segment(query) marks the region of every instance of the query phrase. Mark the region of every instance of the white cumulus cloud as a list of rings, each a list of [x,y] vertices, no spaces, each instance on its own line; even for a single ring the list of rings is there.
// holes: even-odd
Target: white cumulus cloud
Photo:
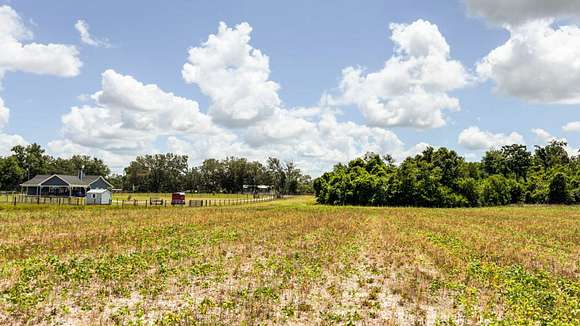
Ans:
[[[509,41],[490,52],[477,66],[477,71],[480,77],[494,81],[498,92],[523,99],[535,103],[560,104],[580,104],[580,28],[574,25],[554,27],[551,20],[537,20],[515,27],[508,28],[511,34]]]
[[[543,129],[539,128],[535,128],[531,130],[534,134],[542,143],[546,143],[556,138],[549,133],[549,132]]]
[[[424,20],[419,20],[411,24],[391,24],[392,40],[395,45],[395,52],[380,71],[367,73],[361,68],[349,67],[343,70],[339,96],[329,96],[326,101],[332,105],[357,105],[369,125],[380,127],[403,126],[421,128],[435,128],[444,126],[446,122],[445,111],[460,111],[460,101],[447,93],[464,87],[469,83],[470,77],[460,62],[450,58],[450,47],[436,25]]]
[[[121,167],[136,155],[157,152],[157,144],[164,142],[169,151],[188,155],[193,164],[208,158],[220,159],[234,155],[262,161],[271,156],[293,161],[309,174],[318,175],[339,162],[344,162],[370,151],[392,155],[399,160],[424,148],[427,144],[408,146],[393,132],[380,127],[368,126],[349,121],[343,122],[338,119],[340,112],[336,107],[321,106],[288,108],[284,107],[278,95],[279,85],[271,80],[268,57],[250,44],[251,25],[243,22],[232,29],[221,23],[217,34],[209,36],[208,40],[199,46],[190,49],[188,62],[183,66],[182,75],[185,81],[197,85],[211,101],[206,115],[195,101],[176,96],[153,84],[145,84],[132,77],[108,70],[103,73],[101,90],[83,99],[94,101],[81,107],[73,107],[63,118],[63,139],[50,142],[51,151],[68,155],[75,152],[88,153],[102,157],[113,167]],[[397,32],[404,50],[417,55],[449,52],[444,40],[434,41],[432,48],[424,49],[419,36],[406,38]],[[451,77],[431,67],[423,67],[422,85],[417,92],[441,88],[438,84],[444,79]],[[430,76],[427,72],[440,73],[439,77]]]
[[[78,75],[82,64],[78,56],[78,51],[74,46],[61,44],[48,44],[30,43],[24,44],[23,41],[32,39],[33,33],[23,23],[19,15],[10,7],[5,5],[0,7],[0,76],[9,71],[19,71],[40,74],[45,74],[66,77],[70,77]]]
[[[161,90],[156,84],[144,84],[130,76],[120,74],[112,70],[107,70],[102,75],[102,90],[92,95],[95,104],[71,108],[71,111],[62,117],[63,127],[63,136],[74,144],[90,148],[95,148],[120,153],[137,153],[152,146],[153,142],[160,136],[180,133],[197,134],[208,134],[220,132],[218,128],[213,124],[211,118],[200,112],[198,103]]]
[[[562,127],[562,130],[566,132],[580,132],[580,121],[576,121],[568,123]]]
[[[187,83],[196,84],[205,95],[209,96],[212,102],[209,113],[217,122],[225,126],[244,127],[264,119],[273,114],[276,109],[280,107],[281,101],[278,95],[279,85],[269,79],[270,72],[269,63],[269,58],[259,50],[254,48],[250,44],[252,28],[248,23],[242,23],[231,29],[223,21],[219,26],[218,33],[209,36],[208,40],[200,46],[189,49],[188,62],[183,66],[182,75]]]
[[[513,132],[508,135],[501,133],[494,133],[487,131],[483,131],[478,127],[473,126],[464,130],[459,134],[458,143],[464,147],[471,150],[485,150],[494,148],[498,148],[505,145],[518,144],[525,144],[523,136],[517,132]]]
[[[80,38],[82,43],[92,46],[97,47],[111,47],[110,43],[106,40],[97,39],[92,36],[89,31],[89,26],[87,22],[83,20],[78,20],[75,24],[75,29],[79,32]]]
[[[28,143],[24,138],[18,135],[7,134],[0,131],[0,156],[9,155],[11,151],[12,148],[17,145],[27,145]]]
[[[74,46],[54,43],[44,44],[32,42],[33,33],[23,22],[18,13],[9,6],[3,4],[0,8],[0,87],[4,75],[8,72],[17,71],[38,74],[71,77],[78,75],[82,64],[78,56],[78,51]],[[13,146],[27,144],[23,137],[4,133],[2,130],[7,126],[10,114],[10,110],[5,106],[4,102],[0,97],[0,155],[8,154]]]

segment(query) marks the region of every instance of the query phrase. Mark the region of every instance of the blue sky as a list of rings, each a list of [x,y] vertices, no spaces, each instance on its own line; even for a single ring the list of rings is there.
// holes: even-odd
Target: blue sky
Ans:
[[[476,160],[487,148],[500,146],[512,140],[523,140],[527,145],[542,144],[553,137],[568,139],[572,152],[580,146],[580,127],[573,123],[580,120],[580,86],[574,76],[564,75],[562,85],[550,80],[560,68],[574,74],[580,65],[569,69],[561,66],[568,53],[559,54],[558,41],[530,37],[542,34],[536,31],[559,32],[573,54],[580,54],[580,34],[575,23],[576,7],[555,7],[539,9],[531,7],[499,10],[515,14],[498,17],[496,12],[502,1],[454,0],[430,1],[183,1],[97,1],[0,1],[19,16],[21,24],[35,35],[19,43],[61,44],[74,47],[78,53],[67,53],[82,62],[77,71],[36,72],[35,68],[17,69],[6,63],[0,96],[9,112],[9,118],[0,129],[0,136],[12,141],[0,142],[0,151],[6,153],[8,145],[22,141],[40,143],[56,155],[70,155],[77,152],[100,156],[118,168],[138,154],[171,150],[188,154],[194,162],[209,156],[241,155],[260,160],[272,155],[295,161],[305,170],[317,174],[332,164],[368,150],[392,151],[401,158],[426,144],[450,147]],[[426,92],[458,99],[460,110],[448,110],[445,105],[432,109],[443,114],[444,124],[416,125],[421,112],[410,114],[404,105],[393,110],[405,118],[393,120],[370,118],[394,106],[402,96],[411,97],[418,95],[413,91],[396,95],[367,79],[358,85],[362,89],[376,88],[375,93],[349,97],[339,86],[345,77],[341,71],[350,66],[367,76],[383,69],[387,60],[393,58],[395,48],[404,48],[398,57],[405,62],[413,61],[412,49],[392,41],[390,23],[405,24],[403,38],[432,34],[434,25],[451,50],[441,58],[461,64],[464,72],[456,86],[442,85],[447,81],[439,80],[436,87],[424,86]],[[208,117],[214,131],[200,132],[196,126],[171,131],[175,123],[141,126],[139,131],[151,137],[131,149],[108,145],[107,139],[115,136],[102,131],[89,135],[102,140],[93,142],[75,137],[79,124],[95,129],[82,116],[62,121],[74,107],[100,108],[104,110],[133,112],[131,108],[118,108],[125,99],[107,96],[107,90],[120,86],[117,96],[142,85],[156,85],[162,92],[195,102],[200,115],[197,123]],[[217,34],[220,21],[226,23],[234,38],[243,36],[235,26],[245,21],[252,27],[247,45],[270,58],[266,65],[260,63],[260,71],[268,72],[266,80],[278,84],[279,90],[265,92],[270,102],[255,94],[245,98],[253,105],[266,107],[255,117],[240,122],[233,116],[246,108],[239,99],[227,98],[227,107],[219,109],[220,92],[245,93],[263,89],[260,83],[246,89],[241,82],[223,90],[219,81],[187,80],[181,71],[188,61],[188,48],[201,48],[211,34]],[[83,43],[75,26],[80,19],[87,23],[92,38],[104,42],[99,46]],[[127,121],[100,117],[99,126],[114,125],[117,134],[134,127]],[[338,136],[321,130],[324,119],[335,122],[339,135],[350,134],[339,142],[332,141]],[[502,50],[490,58],[488,73],[478,71],[476,64],[502,46]],[[550,90],[543,97],[528,76],[537,76],[539,84]],[[316,113],[297,118],[296,110],[301,107],[313,108]],[[119,137],[119,142],[144,138],[133,129],[128,136]],[[522,57],[521,48],[533,49],[538,58]],[[102,73],[110,71],[111,88],[106,87]],[[504,47],[511,38],[521,40],[518,47]],[[378,97],[381,107],[367,107],[367,102]],[[271,134],[287,128],[288,139]],[[106,94],[99,99],[87,99],[101,89]],[[133,86],[121,85],[122,76],[129,78]],[[326,93],[333,98],[332,103],[320,101]],[[392,70],[385,70],[381,78],[392,76]],[[152,95],[144,91],[142,98],[149,101]],[[318,128],[316,133],[306,135],[305,130]],[[295,126],[304,126],[295,133],[289,132]],[[205,61],[192,63],[205,69]],[[411,28],[419,20],[428,22]],[[234,76],[253,78],[249,73]],[[433,38],[428,37],[420,42],[429,43]],[[562,30],[563,25],[571,26],[572,30]],[[78,125],[67,130],[67,123]],[[296,142],[297,135],[306,138]],[[223,119],[216,118],[219,111]]]

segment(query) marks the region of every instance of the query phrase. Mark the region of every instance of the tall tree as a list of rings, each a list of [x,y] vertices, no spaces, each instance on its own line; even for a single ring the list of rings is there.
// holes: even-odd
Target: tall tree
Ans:
[[[501,150],[501,154],[504,161],[503,167],[504,171],[502,171],[506,177],[510,174],[514,174],[516,178],[520,178],[527,179],[528,172],[532,164],[532,154],[527,151],[527,147],[523,145],[514,144],[512,145],[503,146]]]
[[[0,157],[0,190],[16,190],[21,182],[25,178],[26,172],[19,164],[17,160],[14,156],[10,156],[4,158]]]
[[[169,192],[181,190],[182,181],[187,172],[188,167],[187,164],[188,156],[170,154],[162,154],[139,156],[125,169],[126,179],[126,188],[134,190],[149,192]]]
[[[552,140],[549,144],[543,147],[537,146],[534,154],[534,158],[536,162],[539,166],[545,170],[548,170],[555,167],[565,165],[570,162],[570,158],[566,149],[567,145],[566,141],[556,140]]]
[[[18,165],[24,169],[26,173],[25,178],[31,178],[37,175],[49,173],[52,160],[52,158],[45,154],[45,150],[39,145],[35,143],[26,146],[18,145],[12,148],[13,155],[17,161]]]

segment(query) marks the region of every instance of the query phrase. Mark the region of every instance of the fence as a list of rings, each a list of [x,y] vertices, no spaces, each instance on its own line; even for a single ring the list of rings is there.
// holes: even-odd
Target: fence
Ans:
[[[111,206],[128,207],[169,207],[173,206],[184,207],[209,207],[230,206],[243,205],[271,201],[275,200],[276,196],[264,196],[266,197],[254,198],[215,199],[196,199],[188,200],[182,205],[172,205],[170,200],[162,199],[134,200],[119,200],[115,199],[111,201]],[[0,195],[0,203],[9,204],[16,206],[24,204],[51,205],[61,205],[84,206],[85,202],[84,198],[65,197],[52,197],[30,196],[17,194]]]
[[[73,205],[77,206],[84,205],[84,198],[66,197],[51,197],[31,196],[21,195],[17,194],[15,195],[0,196],[0,202],[5,203],[11,204],[15,206],[19,204],[26,204],[49,205]]]

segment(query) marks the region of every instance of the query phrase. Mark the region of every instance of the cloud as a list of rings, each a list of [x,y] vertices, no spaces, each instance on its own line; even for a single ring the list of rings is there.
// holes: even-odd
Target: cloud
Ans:
[[[111,46],[107,40],[102,40],[93,38],[90,34],[89,30],[89,26],[87,22],[83,20],[78,20],[75,24],[75,29],[79,32],[80,38],[82,43],[92,46],[97,47],[107,47],[105,48],[111,47]]]
[[[16,135],[7,134],[3,132],[3,128],[7,126],[9,118],[10,110],[6,107],[4,105],[2,98],[0,98],[0,156],[8,155],[13,147],[17,145],[26,145],[27,143],[22,136]]]
[[[404,143],[392,132],[376,127],[360,125],[352,122],[338,122],[335,110],[325,106],[315,107],[284,108],[278,94],[280,86],[270,79],[269,58],[250,44],[252,27],[245,22],[231,29],[224,23],[220,23],[218,33],[210,36],[206,42],[189,50],[188,62],[183,66],[182,75],[187,83],[195,84],[212,100],[208,112],[214,122],[228,132],[225,137],[212,136],[194,137],[185,134],[168,138],[167,143],[169,148],[182,153],[191,153],[193,159],[212,157],[222,158],[228,155],[236,155],[262,160],[269,156],[275,156],[301,164],[307,171],[316,174],[338,162],[349,160],[368,151],[375,151],[399,156],[407,150]],[[444,39],[432,42],[432,49],[423,50],[420,35],[405,37],[403,31],[397,31],[395,37],[401,40],[401,48],[416,55],[430,53],[445,53],[449,51]],[[438,80],[431,78],[425,70],[424,83],[437,88]]]
[[[102,90],[90,96],[94,101],[94,105],[87,105],[80,107],[72,107],[69,113],[62,117],[63,127],[62,131],[64,138],[75,144],[89,148],[96,148],[122,154],[134,154],[151,147],[153,142],[160,136],[186,133],[194,135],[218,133],[219,129],[213,124],[210,117],[200,112],[198,103],[161,90],[157,85],[142,83],[131,76],[119,74],[113,70],[107,70],[102,75]]]
[[[494,80],[497,92],[520,98],[533,103],[558,104],[580,104],[580,28],[571,25],[554,28],[550,19],[531,22],[521,26],[510,28],[511,38],[504,44],[490,52],[476,67],[480,78]]]
[[[556,138],[549,133],[549,132],[543,129],[539,128],[536,128],[531,130],[536,136],[536,137],[544,143],[546,143]]]
[[[12,148],[17,145],[27,145],[28,143],[24,138],[18,135],[16,135],[6,134],[0,131],[0,156],[9,155],[11,151]]]
[[[0,130],[2,130],[7,124],[9,119],[10,111],[6,106],[5,108],[2,98],[0,98]]]
[[[78,75],[82,64],[78,56],[78,50],[73,46],[61,44],[22,43],[26,41],[30,42],[33,38],[33,33],[22,21],[21,17],[10,6],[4,5],[0,7],[0,86],[5,73],[17,71],[45,75],[51,75],[63,77],[73,77]],[[18,135],[5,134],[2,130],[7,126],[10,114],[10,110],[5,106],[4,101],[0,97],[0,155],[7,155],[13,146],[27,144],[24,138]]]
[[[580,132],[580,121],[576,121],[568,123],[562,127],[562,130],[566,132]]]
[[[424,20],[419,20],[411,24],[391,24],[392,40],[395,45],[395,54],[385,62],[384,68],[376,72],[367,73],[361,68],[349,67],[343,70],[339,96],[328,96],[325,101],[331,105],[357,105],[369,125],[379,127],[399,126],[421,128],[436,128],[446,125],[445,111],[460,111],[460,104],[458,99],[450,96],[446,93],[465,87],[469,83],[470,77],[460,62],[450,59],[450,48],[436,25]]]
[[[278,95],[279,85],[269,79],[270,72],[269,63],[269,58],[260,51],[249,45],[252,28],[248,23],[242,23],[231,29],[223,21],[219,26],[218,34],[210,35],[207,41],[200,46],[189,49],[188,62],[183,66],[182,75],[187,83],[196,84],[205,95],[209,96],[212,102],[209,112],[216,122],[229,127],[245,127],[270,116],[282,105]]]
[[[384,154],[388,153],[401,160],[407,155],[424,148],[426,143],[408,147],[391,131],[376,127],[339,121],[340,110],[334,107],[321,106],[288,108],[284,107],[278,95],[279,85],[269,79],[270,70],[267,56],[249,44],[252,27],[243,22],[232,29],[221,23],[217,34],[211,36],[201,46],[190,49],[188,62],[183,67],[182,75],[186,82],[195,84],[211,99],[207,114],[201,111],[196,101],[176,96],[153,84],[144,84],[133,77],[108,70],[103,73],[101,90],[82,99],[92,101],[81,107],[73,107],[63,118],[62,139],[50,143],[51,151],[69,154],[77,152],[101,156],[114,168],[128,163],[134,156],[157,151],[157,145],[164,143],[169,151],[188,155],[192,163],[197,164],[208,158],[222,159],[229,156],[238,156],[262,161],[271,156],[293,161],[309,174],[318,175],[338,162],[348,161],[369,151]],[[413,38],[408,38],[408,42],[402,46],[414,53],[427,52],[447,52],[444,42],[435,43],[432,50],[421,49]],[[429,77],[425,71],[424,83],[431,83]]]
[[[501,133],[494,134],[494,133],[487,131],[483,131],[477,127],[473,126],[464,130],[459,134],[458,143],[464,147],[471,150],[484,150],[501,147],[501,146],[515,144],[525,144],[524,138],[521,134],[514,132],[508,135]]]
[[[484,17],[493,23],[500,24],[518,25],[532,20],[556,17],[580,17],[580,2],[576,0],[465,0],[469,11],[472,14]]]
[[[567,144],[565,148],[566,152],[571,156],[578,155],[580,149],[576,148],[576,149],[571,146],[570,145],[569,141],[565,138],[560,138],[552,136],[549,132],[543,129],[532,129],[532,131],[541,142],[540,145],[544,145],[547,144],[552,141],[562,141],[566,143]]]
[[[40,74],[45,74],[66,77],[72,77],[78,75],[82,64],[78,56],[78,50],[73,46],[61,44],[45,44],[33,43],[23,44],[22,41],[31,39],[33,35],[31,31],[24,25],[19,15],[10,6],[0,6],[0,76],[9,71],[19,71]]]

